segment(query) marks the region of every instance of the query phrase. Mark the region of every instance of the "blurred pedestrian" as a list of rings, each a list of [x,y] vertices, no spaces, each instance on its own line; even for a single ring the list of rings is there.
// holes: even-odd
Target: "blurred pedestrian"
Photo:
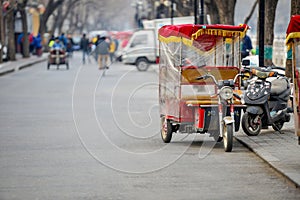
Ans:
[[[42,56],[42,39],[40,35],[40,33],[37,33],[39,34],[35,37],[34,38],[35,47],[36,51],[36,55],[39,57]]]
[[[48,47],[51,48],[52,48],[52,47],[55,42],[55,37],[56,36],[52,35],[48,42]]]
[[[245,35],[245,36],[242,41],[241,56],[242,59],[250,55],[251,50],[253,49],[251,38],[246,34]]]
[[[86,57],[86,55],[89,60],[89,41],[87,37],[86,39],[86,35],[85,32],[82,36],[80,43],[80,48],[82,51],[82,61],[84,65],[85,63]]]
[[[114,40],[115,39],[110,39],[109,44],[110,42],[109,50],[110,58],[110,62],[113,63],[115,56],[116,46],[117,48],[116,43]]]
[[[73,48],[74,42],[72,36],[69,34],[67,38],[67,47],[66,47],[68,54],[69,57],[72,57],[73,53]]]
[[[97,47],[96,45],[96,50],[98,57],[98,61],[99,69],[101,69],[108,68],[109,64],[109,50],[110,46],[108,41],[107,41],[106,37],[101,37],[99,41]]]
[[[65,33],[61,33],[61,35],[59,37],[60,42],[64,45],[65,49],[67,46],[67,38],[65,37]]]
[[[93,37],[93,41],[92,39],[94,46],[94,51],[93,49],[95,61],[98,62],[98,54],[97,47],[101,42],[105,40],[105,39],[103,36],[101,39],[100,35],[97,35],[94,39]]]
[[[60,49],[64,48],[63,44],[61,42],[58,37],[54,39],[56,40],[55,41],[53,45],[52,44],[52,48],[57,49],[55,48]]]

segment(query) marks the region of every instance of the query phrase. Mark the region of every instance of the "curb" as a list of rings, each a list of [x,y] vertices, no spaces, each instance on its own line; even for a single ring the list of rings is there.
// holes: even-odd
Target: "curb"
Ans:
[[[2,66],[4,67],[0,68],[0,76],[1,76],[18,71],[31,66],[38,63],[46,61],[48,59],[42,57],[42,58],[31,60],[27,62],[23,62],[23,60],[9,61],[12,62],[6,65],[8,66]],[[20,61],[21,63],[21,64],[19,63]]]
[[[236,136],[235,135],[235,139],[251,151],[253,152],[265,162],[273,169],[278,173],[284,178],[297,188],[300,188],[300,183],[297,181],[287,173],[284,170],[284,169],[279,166],[275,165],[277,164],[275,163],[279,161],[279,159],[273,156],[268,152],[263,150],[264,149],[257,144],[251,141],[250,139],[246,138],[241,139],[240,137]]]

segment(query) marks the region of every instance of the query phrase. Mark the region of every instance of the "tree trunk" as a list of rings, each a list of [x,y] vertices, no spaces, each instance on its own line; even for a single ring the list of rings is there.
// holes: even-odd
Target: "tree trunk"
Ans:
[[[23,39],[24,37],[23,42],[23,57],[26,58],[30,57],[30,51],[29,46],[30,46],[28,30],[27,17],[26,10],[25,12],[25,7],[21,6],[20,5],[19,9],[22,19]]]
[[[299,16],[300,12],[300,0],[291,0],[291,15],[297,15],[298,14]]]
[[[16,59],[16,54],[15,37],[15,26],[14,22],[15,22],[14,18],[14,14],[13,10],[9,10],[7,14],[7,22],[8,40],[8,44],[9,56],[10,60],[15,61]],[[15,0],[10,0],[10,5],[15,5]],[[11,9],[13,9],[12,7]]]
[[[265,52],[265,56],[264,54],[265,59],[264,63],[268,66],[273,64],[272,59],[273,48],[274,32],[274,25],[275,19],[276,9],[278,2],[278,0],[265,0],[265,28],[264,26],[265,36],[264,44]]]
[[[48,31],[47,28],[47,23],[49,18],[57,8],[59,6],[65,1],[63,0],[56,0],[58,1],[53,0],[49,0],[49,1],[46,7],[45,7],[46,9],[43,15],[41,16],[40,31],[41,36],[43,37],[46,32]]]
[[[252,8],[248,16],[245,18],[244,23],[244,24],[248,24],[248,23],[250,20],[254,12],[259,0],[256,0],[252,7]]]
[[[4,38],[4,32],[5,34],[4,28],[4,24],[3,13],[1,10],[0,15],[0,47],[1,45],[0,50],[0,63],[4,62],[3,61],[2,57],[3,55],[3,49],[2,51],[4,44],[5,46],[4,41],[5,41]],[[1,0],[0,3],[2,3]]]
[[[207,14],[208,12],[210,16],[210,20],[212,24],[218,24],[220,23],[220,19],[219,14],[216,3],[214,0],[205,0],[205,6],[206,4],[205,8],[207,8]]]
[[[217,6],[220,18],[220,23],[223,24],[234,25],[234,13],[236,2],[236,0],[226,0],[228,1],[220,0],[214,0]]]

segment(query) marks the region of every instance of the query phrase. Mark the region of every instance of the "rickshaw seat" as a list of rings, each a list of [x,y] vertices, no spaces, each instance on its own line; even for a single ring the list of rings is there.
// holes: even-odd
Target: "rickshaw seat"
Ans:
[[[186,96],[182,97],[182,101],[183,99],[187,105],[195,106],[208,105],[218,105],[218,100],[217,96],[210,97],[212,96],[209,95],[200,95],[196,96]],[[234,105],[241,105],[241,101],[237,99],[234,99]]]
[[[206,83],[207,84],[211,83],[211,80],[205,80],[207,81],[201,80],[196,80],[197,77],[204,75],[208,73],[214,75],[217,80],[225,80],[232,79],[236,76],[235,75],[239,73],[239,69],[238,67],[230,66],[205,66],[200,68],[193,66],[182,66],[182,84],[202,83]]]

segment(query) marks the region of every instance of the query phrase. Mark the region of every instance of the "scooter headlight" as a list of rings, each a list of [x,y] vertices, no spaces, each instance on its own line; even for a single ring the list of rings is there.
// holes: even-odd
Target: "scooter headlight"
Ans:
[[[232,98],[233,96],[233,92],[232,88],[228,87],[225,87],[221,88],[221,89],[219,94],[222,99],[227,100]]]

